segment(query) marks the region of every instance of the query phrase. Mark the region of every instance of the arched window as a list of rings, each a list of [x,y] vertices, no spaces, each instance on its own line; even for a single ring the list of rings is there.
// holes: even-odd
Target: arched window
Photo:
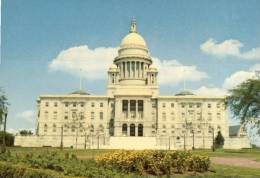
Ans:
[[[45,124],[44,127],[44,132],[48,132],[47,131],[48,127],[47,129],[47,124]]]
[[[125,136],[127,136],[127,124],[123,124],[122,127],[122,134]]]
[[[131,124],[130,127],[130,136],[135,136],[135,124]]]
[[[56,132],[56,124],[53,124],[53,132]]]
[[[140,124],[138,126],[138,136],[143,136],[143,126],[144,125]]]

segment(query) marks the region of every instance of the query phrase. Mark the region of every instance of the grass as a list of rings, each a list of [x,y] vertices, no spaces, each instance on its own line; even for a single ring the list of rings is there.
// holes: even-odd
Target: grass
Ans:
[[[210,171],[206,173],[200,174],[201,173],[192,174],[192,173],[184,175],[176,175],[175,177],[185,178],[189,178],[189,177],[193,178],[195,177],[202,178],[211,177],[216,178],[220,177],[233,178],[251,178],[260,177],[260,169],[248,168],[231,166],[221,165],[212,164],[210,167]],[[43,152],[47,150],[51,151],[55,151],[68,152],[75,154],[79,159],[92,159],[99,155],[103,153],[114,151],[115,150],[75,150],[67,148],[61,151],[59,148],[28,148],[14,147],[10,147],[11,152],[14,153],[20,154],[24,154],[32,152]],[[233,150],[229,150],[219,149],[214,152],[210,150],[195,150],[193,154],[207,155],[211,157],[240,157],[247,158],[255,160],[260,161],[260,149],[249,149]]]
[[[211,157],[237,157],[248,158],[256,161],[260,161],[260,149],[249,149],[231,150],[222,149],[218,149],[214,152],[211,151],[213,150],[195,150],[195,154],[207,155]]]

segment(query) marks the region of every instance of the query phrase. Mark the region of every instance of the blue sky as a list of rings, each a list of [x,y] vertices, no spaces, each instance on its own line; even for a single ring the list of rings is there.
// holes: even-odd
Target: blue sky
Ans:
[[[203,92],[225,92],[229,86],[234,86],[239,81],[252,76],[254,70],[259,69],[260,57],[259,49],[260,45],[260,1],[256,0],[243,1],[239,0],[227,0],[210,1],[206,0],[194,1],[183,0],[141,1],[136,0],[128,1],[113,0],[109,1],[98,0],[94,1],[80,0],[67,1],[63,0],[2,0],[2,6],[1,45],[0,86],[4,88],[10,103],[8,125],[8,129],[33,128],[35,124],[33,117],[33,112],[36,108],[36,98],[41,94],[53,94],[68,93],[79,88],[79,80],[76,63],[74,69],[69,71],[62,62],[51,69],[50,64],[54,61],[63,61],[62,56],[58,56],[63,49],[66,54],[80,46],[83,52],[82,56],[87,56],[92,50],[96,53],[95,49],[103,47],[101,52],[105,52],[110,48],[115,51],[121,40],[128,32],[131,18],[136,16],[138,32],[145,38],[152,56],[158,60],[161,69],[166,69],[167,62],[174,63],[175,67],[167,68],[172,73],[172,77],[160,84],[160,95],[172,95],[181,89],[184,79],[188,89],[198,93]],[[103,76],[104,67],[102,63],[102,59],[98,60],[101,55],[97,54],[95,66],[98,78],[89,78],[87,71],[84,80],[84,89],[93,94],[106,94],[106,76]],[[176,72],[183,66],[187,66],[188,73],[178,78]],[[197,78],[190,75],[192,71],[198,74]]]

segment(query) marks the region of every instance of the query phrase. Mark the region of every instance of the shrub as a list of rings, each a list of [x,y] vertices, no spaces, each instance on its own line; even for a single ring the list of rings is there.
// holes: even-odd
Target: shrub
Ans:
[[[65,176],[57,173],[53,171],[48,170],[36,169],[30,168],[24,165],[14,165],[10,163],[2,162],[0,162],[0,177],[11,178],[69,178],[68,176]],[[71,176],[69,177],[72,178]]]
[[[131,172],[137,172],[141,174],[164,175],[171,175],[175,173],[183,173],[186,171],[204,172],[208,170],[210,163],[209,157],[205,156],[199,156],[193,155],[188,151],[154,151],[150,150],[138,151],[128,151],[120,150],[122,151],[117,151],[113,153],[107,153],[97,157],[96,162],[100,165],[106,167],[113,167],[122,171]]]
[[[216,148],[222,148],[224,144],[224,138],[219,130],[218,133],[215,139],[215,144]]]
[[[104,178],[110,178],[119,177],[117,178],[125,177],[138,178],[139,176],[135,174],[125,174],[118,171],[112,168],[106,168],[101,166],[97,164],[95,160],[82,160],[78,159],[75,155],[67,153],[62,153],[51,151],[47,151],[40,153],[35,153],[17,154],[8,153],[0,154],[0,161],[7,163],[9,165],[15,165],[19,164],[26,165],[26,167],[22,166],[22,168],[18,168],[18,170],[11,170],[11,175],[16,175],[18,171],[20,175],[26,174],[25,178],[30,177],[28,173],[23,173],[24,169],[31,168],[27,170],[33,170],[33,174],[39,174],[34,171],[41,170],[48,170],[52,172],[60,173],[60,174],[72,177],[75,176],[83,177]],[[9,175],[9,169],[3,168],[2,173],[0,169],[0,178],[1,177],[6,177],[1,175]],[[7,178],[11,177],[14,178],[19,177],[23,177],[21,176],[7,176]],[[44,178],[47,176],[37,176],[30,176],[39,178],[43,177]],[[52,178],[52,176],[48,176],[48,178]],[[41,174],[45,174],[45,172]],[[62,176],[59,177],[63,178]]]

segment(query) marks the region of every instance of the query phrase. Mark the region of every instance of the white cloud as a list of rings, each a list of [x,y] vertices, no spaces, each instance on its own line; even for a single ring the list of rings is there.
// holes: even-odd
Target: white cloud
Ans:
[[[106,77],[108,68],[113,62],[114,57],[117,55],[117,48],[111,48],[101,47],[93,49],[91,49],[86,45],[82,46],[72,47],[71,48],[61,51],[56,58],[53,59],[49,65],[49,69],[56,71],[61,71],[70,73],[70,74],[79,76],[81,75],[85,78],[91,80],[101,79],[105,79]]]
[[[16,117],[19,118],[23,119],[29,122],[34,122],[36,119],[35,120],[36,114],[33,110],[25,110],[27,111],[22,111],[24,112],[17,113]]]
[[[113,62],[114,59],[117,55],[118,48],[107,48],[103,47],[91,49],[86,45],[83,46],[71,47],[71,48],[61,51],[56,58],[53,59],[49,65],[49,68],[54,71],[60,71],[67,72],[73,75],[80,76],[80,72],[83,77],[90,80],[107,79],[107,71],[109,67]],[[192,81],[197,81],[207,77],[207,74],[198,70],[195,66],[185,66],[181,64],[176,60],[161,60],[157,58],[153,58],[153,60],[157,66],[159,71],[159,79],[158,81],[162,84],[175,84],[183,80]]]
[[[233,74],[225,79],[223,86],[223,88],[227,89],[231,89],[238,85],[244,81],[248,79],[253,78],[255,75],[255,73],[251,71],[240,71],[233,73]]]
[[[197,89],[198,90],[193,90],[194,94],[202,96],[223,96],[227,94],[227,91],[225,89],[221,88],[216,88],[203,86]]]
[[[200,48],[204,53],[221,58],[230,57],[235,57],[243,59],[260,59],[260,47],[256,48],[254,48],[245,52],[241,52],[240,50],[244,45],[240,41],[231,39],[230,40],[226,40],[221,43],[219,43],[215,40],[211,38],[207,40],[207,41],[200,45]]]
[[[186,66],[181,64],[176,60],[161,60],[157,58],[153,58],[153,60],[159,71],[158,80],[160,84],[175,84],[179,82],[184,80],[189,81],[198,81],[202,79],[206,78],[209,76],[204,72],[200,71],[195,67],[197,66]]]
[[[243,82],[248,79],[253,78],[256,76],[255,72],[256,70],[260,70],[260,64],[256,64],[250,68],[246,71],[240,70],[242,71],[238,71],[232,74],[224,80],[222,87],[216,88],[211,87],[203,86],[193,91],[195,94],[204,96],[222,96],[227,94],[229,89],[231,89],[235,87]]]

